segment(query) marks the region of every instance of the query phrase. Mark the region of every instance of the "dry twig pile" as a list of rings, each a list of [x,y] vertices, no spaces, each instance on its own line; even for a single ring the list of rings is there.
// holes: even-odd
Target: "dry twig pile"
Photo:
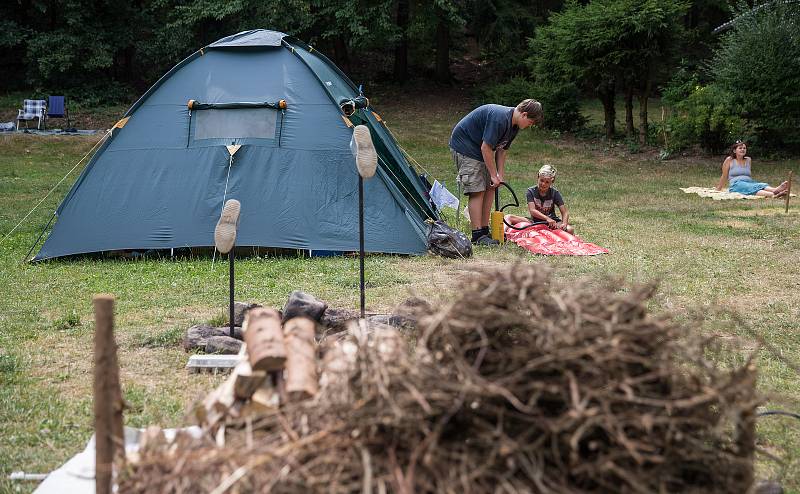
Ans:
[[[251,413],[241,407],[224,421],[206,425],[209,438],[198,441],[181,435],[171,444],[156,442],[142,448],[137,462],[130,465],[120,478],[122,492],[466,492],[744,492],[752,479],[752,415],[758,399],[754,390],[755,371],[750,359],[738,368],[725,368],[706,357],[713,340],[688,339],[687,330],[667,320],[650,316],[644,306],[656,288],[642,285],[624,293],[611,283],[601,287],[588,283],[568,286],[557,283],[543,267],[518,265],[500,271],[484,272],[467,282],[453,302],[433,310],[420,319],[414,348],[390,328],[366,330],[355,328],[320,343],[320,390],[312,400],[282,402],[278,408]]]

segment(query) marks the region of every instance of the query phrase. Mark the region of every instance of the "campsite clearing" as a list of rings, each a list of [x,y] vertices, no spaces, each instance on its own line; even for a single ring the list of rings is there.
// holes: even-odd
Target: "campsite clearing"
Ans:
[[[712,201],[684,194],[678,187],[713,184],[718,179],[721,157],[681,157],[661,163],[654,152],[630,154],[626,145],[553,139],[542,131],[521,133],[510,151],[507,178],[520,197],[544,160],[560,170],[556,187],[564,194],[579,236],[611,250],[611,254],[587,258],[534,258],[511,243],[499,249],[478,248],[474,258],[463,262],[427,256],[369,256],[366,261],[367,307],[369,311],[386,311],[412,294],[430,298],[447,297],[453,280],[481,264],[542,261],[555,267],[560,278],[568,280],[586,276],[618,276],[630,281],[662,280],[653,308],[689,320],[692,314],[705,314],[705,330],[729,337],[762,338],[774,351],[763,351],[759,360],[759,387],[770,398],[767,407],[800,412],[800,375],[785,362],[800,363],[800,268],[796,260],[800,247],[800,203],[793,203],[788,214],[783,213],[783,201]],[[92,293],[107,292],[117,295],[117,326],[123,393],[132,407],[126,414],[126,425],[180,426],[191,402],[213,388],[222,377],[185,372],[186,355],[178,344],[184,328],[221,316],[227,304],[227,269],[224,263],[205,257],[124,260],[83,258],[26,264],[20,262],[77,175],[76,169],[2,245],[0,324],[0,492],[14,489],[6,477],[11,471],[48,472],[83,447],[91,433]],[[100,138],[12,135],[0,137],[0,231],[4,237]],[[358,260],[352,257],[314,258],[254,256],[237,261],[237,299],[279,307],[294,288],[307,291],[337,307],[358,308]],[[373,98],[373,102],[404,148],[432,175],[454,191],[454,175],[447,143],[450,128],[470,105],[465,101],[432,94],[414,98]],[[761,472],[782,477],[789,490],[800,491],[800,427],[792,419],[771,417],[759,421],[759,444],[786,463],[760,462]],[[797,164],[759,159],[761,175],[769,182],[778,181],[790,169],[800,172]]]

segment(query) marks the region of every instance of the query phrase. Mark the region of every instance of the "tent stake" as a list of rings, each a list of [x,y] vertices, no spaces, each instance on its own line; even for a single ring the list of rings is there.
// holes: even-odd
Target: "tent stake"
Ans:
[[[785,201],[785,213],[788,213],[789,208],[789,204],[791,193],[791,188],[793,176],[793,171],[790,170],[788,180],[788,186]]]

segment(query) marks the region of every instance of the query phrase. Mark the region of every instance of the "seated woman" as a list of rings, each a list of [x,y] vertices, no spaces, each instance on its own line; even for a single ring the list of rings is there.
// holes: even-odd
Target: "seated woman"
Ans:
[[[716,190],[724,190],[726,182],[728,183],[728,191],[740,193],[746,195],[754,195],[768,197],[782,197],[787,193],[788,185],[785,181],[775,188],[766,183],[754,181],[751,177],[751,158],[746,156],[747,148],[746,144],[741,141],[736,141],[731,147],[729,155],[724,161],[722,165],[722,174]]]
[[[504,217],[505,222],[515,226],[521,223],[530,224],[531,221],[535,223],[547,223],[550,229],[561,229],[573,235],[574,229],[569,223],[569,212],[559,191],[552,186],[556,177],[556,169],[552,166],[546,164],[539,169],[537,186],[527,188],[526,197],[530,218],[523,217],[509,214]],[[555,205],[559,208],[563,219],[559,219],[555,211]]]

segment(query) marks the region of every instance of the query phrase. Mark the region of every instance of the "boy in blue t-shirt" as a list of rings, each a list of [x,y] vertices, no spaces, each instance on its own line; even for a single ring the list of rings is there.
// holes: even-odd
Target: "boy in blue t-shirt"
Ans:
[[[569,212],[559,191],[553,186],[556,176],[556,169],[552,166],[546,164],[539,169],[537,186],[527,188],[526,197],[530,218],[526,218],[509,214],[504,219],[508,224],[515,225],[522,222],[547,223],[550,229],[561,229],[573,235],[574,229],[569,223]],[[555,207],[560,210],[561,218],[556,214]]]
[[[468,207],[472,232],[472,242],[481,245],[499,245],[489,234],[489,218],[495,190],[504,179],[506,153],[519,130],[541,123],[543,116],[541,104],[534,99],[526,99],[515,107],[488,104],[477,108],[461,119],[452,132],[449,143],[457,169],[457,181],[464,194],[469,196]]]

